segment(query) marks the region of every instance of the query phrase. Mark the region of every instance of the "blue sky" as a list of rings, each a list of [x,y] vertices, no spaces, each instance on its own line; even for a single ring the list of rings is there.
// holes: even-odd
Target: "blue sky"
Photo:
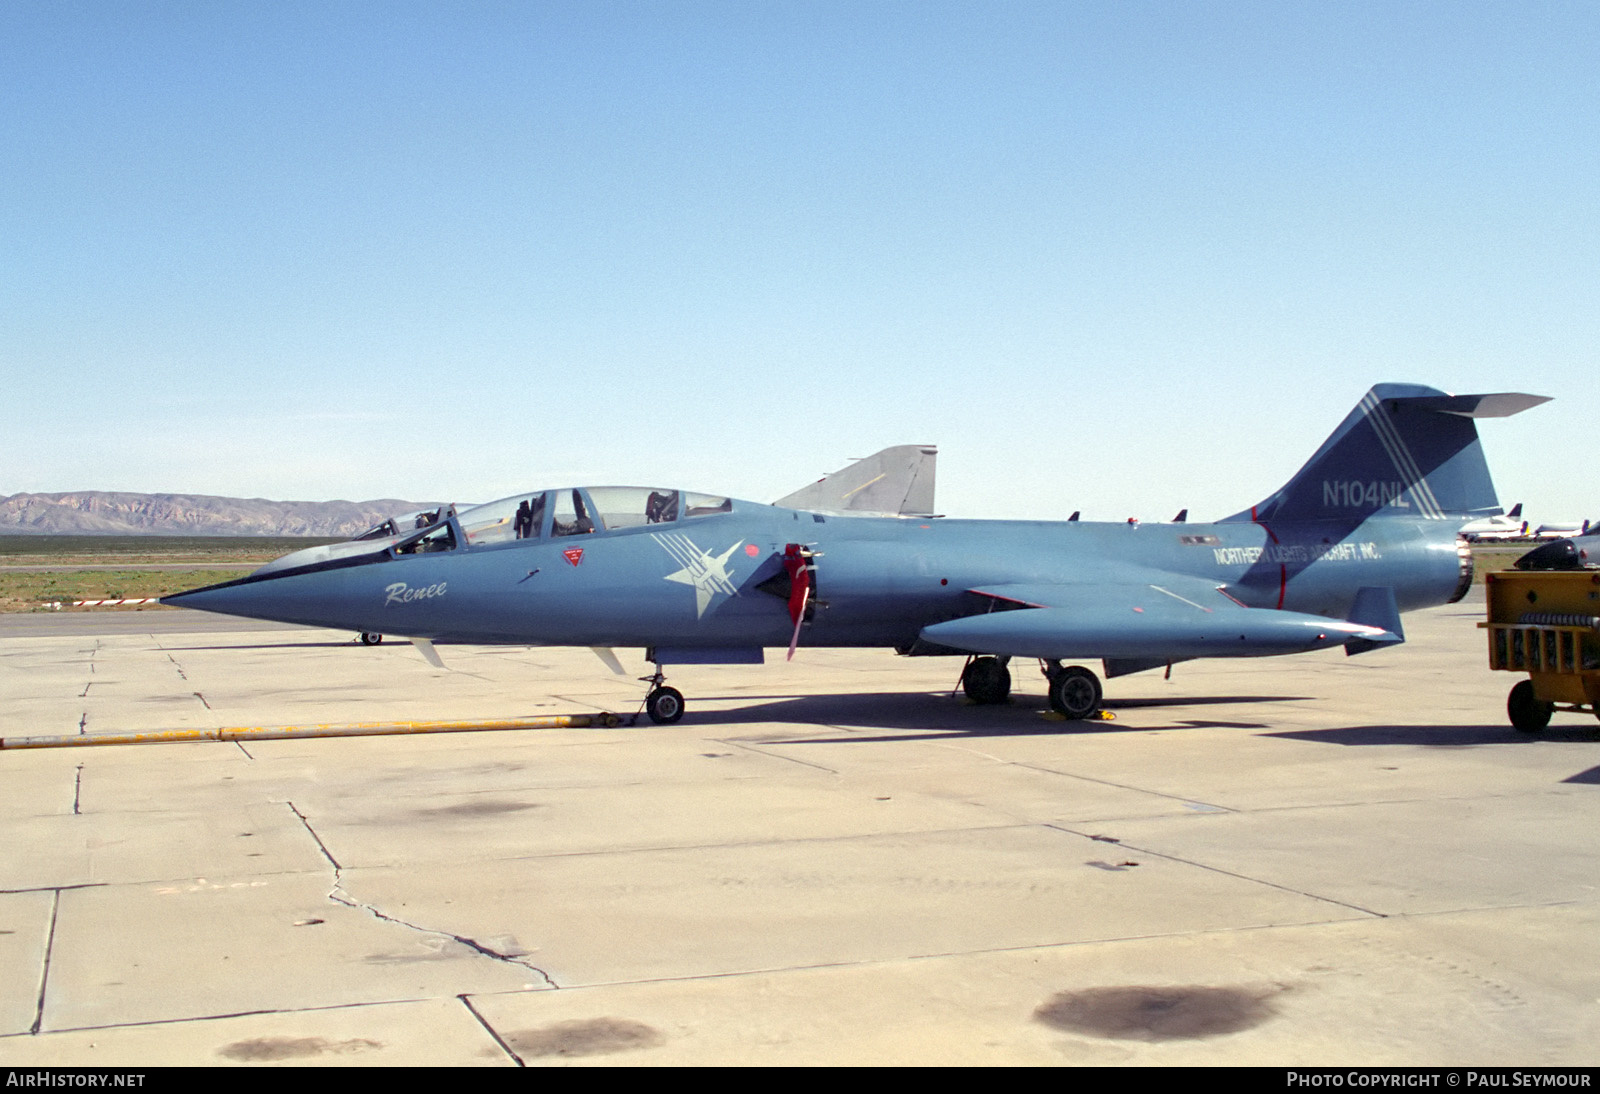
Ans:
[[[940,508],[957,516],[1111,518],[1221,517],[1262,498],[1290,475],[1375,381],[1417,381],[1459,392],[1525,389],[1558,401],[1482,430],[1502,498],[1537,518],[1600,516],[1592,459],[1600,305],[1600,9],[1592,3],[868,3],[12,3],[0,6],[0,355],[9,412],[0,439],[0,492],[117,489],[296,498],[487,498],[570,481],[683,485],[767,501],[888,443],[940,445]]]

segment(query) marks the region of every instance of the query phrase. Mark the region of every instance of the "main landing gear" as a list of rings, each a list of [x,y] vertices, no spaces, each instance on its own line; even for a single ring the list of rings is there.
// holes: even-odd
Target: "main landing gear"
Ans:
[[[1051,707],[1070,721],[1095,718],[1100,711],[1103,695],[1099,679],[1093,671],[1080,666],[1063,666],[1057,661],[1041,660],[1041,670],[1048,680],[1048,694]],[[980,705],[999,705],[1009,701],[1012,680],[1008,665],[1010,657],[980,656],[971,659],[963,670],[960,683],[964,693],[973,702]]]
[[[1101,708],[1102,690],[1098,677],[1089,669],[1079,666],[1062,666],[1057,662],[1046,662],[1043,669],[1048,681],[1048,693],[1052,708],[1069,720],[1080,720],[1095,717]]]
[[[376,632],[364,631],[359,634],[358,639],[362,644],[370,646],[381,644],[384,636],[380,633]]]
[[[1011,675],[1007,666],[1009,658],[982,656],[970,660],[964,669],[961,678],[961,686],[966,696],[975,703],[981,705],[999,705],[1008,702],[1012,683]]]

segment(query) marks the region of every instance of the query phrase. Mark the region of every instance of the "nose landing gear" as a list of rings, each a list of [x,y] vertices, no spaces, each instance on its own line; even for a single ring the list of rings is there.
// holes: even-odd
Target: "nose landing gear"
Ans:
[[[651,686],[644,699],[643,711],[656,725],[677,723],[682,718],[684,711],[684,699],[682,693],[674,688],[664,685],[665,677],[658,662],[654,675],[638,678]]]
[[[684,708],[683,696],[676,688],[662,686],[655,688],[647,694],[645,701],[646,714],[657,724],[668,724],[675,723],[681,719]]]

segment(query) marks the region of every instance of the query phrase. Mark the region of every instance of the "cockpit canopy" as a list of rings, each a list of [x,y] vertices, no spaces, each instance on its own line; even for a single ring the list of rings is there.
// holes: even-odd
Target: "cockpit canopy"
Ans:
[[[469,545],[474,547],[518,540],[578,536],[689,519],[732,511],[732,499],[665,488],[607,486],[587,488],[565,488],[514,496],[464,510],[456,516]]]
[[[688,520],[733,511],[731,498],[663,488],[606,486],[549,490],[514,496],[458,511],[447,505],[390,519],[350,541],[308,548],[278,558],[255,571],[256,575],[376,562],[388,557],[452,551],[461,545],[458,530],[470,548],[490,547],[522,541],[581,536]]]
[[[412,531],[428,527],[438,522],[444,515],[448,507],[443,506],[435,508],[420,510],[391,518],[353,538],[357,541],[378,540],[406,534]]]

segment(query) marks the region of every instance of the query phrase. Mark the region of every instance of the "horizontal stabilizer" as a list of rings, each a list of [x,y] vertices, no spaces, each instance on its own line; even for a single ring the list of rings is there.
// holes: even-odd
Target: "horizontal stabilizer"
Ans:
[[[1502,393],[1450,396],[1413,397],[1402,400],[1418,408],[1464,417],[1475,418],[1508,417],[1549,401],[1550,397],[1508,392]]]

